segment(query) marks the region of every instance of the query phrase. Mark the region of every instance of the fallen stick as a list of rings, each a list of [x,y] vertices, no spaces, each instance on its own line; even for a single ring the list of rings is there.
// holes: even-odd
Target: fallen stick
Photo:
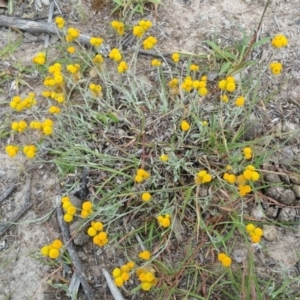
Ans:
[[[116,286],[113,281],[110,275],[106,269],[102,268],[102,271],[105,278],[107,282],[109,288],[115,300],[124,300],[124,299],[120,291]]]
[[[60,197],[56,196],[56,204],[57,216],[58,220],[62,233],[64,244],[65,244],[74,266],[75,271],[77,274],[79,278],[85,294],[88,300],[94,300],[95,298],[94,293],[87,281],[86,276],[84,273],[82,264],[78,257],[73,243],[71,239],[69,228],[65,222],[64,221],[63,216],[63,212],[61,204]]]
[[[12,186],[2,193],[0,197],[0,203],[1,203],[15,190],[16,186],[14,185]]]
[[[26,184],[27,189],[26,189],[24,205],[23,206],[16,215],[12,217],[8,222],[7,220],[7,224],[1,226],[0,229],[0,236],[1,236],[12,226],[26,213],[29,208],[31,208],[32,204],[30,197],[31,183],[31,179],[27,179]]]

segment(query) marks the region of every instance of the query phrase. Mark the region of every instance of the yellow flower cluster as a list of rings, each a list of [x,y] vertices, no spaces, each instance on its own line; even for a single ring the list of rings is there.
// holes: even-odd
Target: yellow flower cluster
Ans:
[[[225,172],[223,176],[223,179],[228,182],[228,183],[233,184],[236,182],[236,176],[233,174],[232,174]]]
[[[139,279],[141,282],[141,289],[145,291],[149,291],[151,288],[157,284],[157,279],[155,276],[155,272],[153,269],[148,267],[149,268],[143,267],[145,268],[139,268],[136,270],[136,274]]]
[[[193,89],[197,89],[198,90],[198,94],[201,96],[206,96],[208,92],[207,87],[207,76],[202,76],[200,80],[199,81],[197,80],[193,81]]]
[[[125,61],[121,61],[119,64],[117,69],[119,73],[123,73],[128,70],[128,66],[126,62]]]
[[[157,43],[157,39],[155,37],[151,36],[150,36],[143,41],[143,46],[144,50],[149,50],[153,48]]]
[[[169,156],[167,154],[163,154],[159,157],[161,161],[165,162],[169,160]]]
[[[178,53],[173,53],[171,57],[174,62],[177,63],[178,63],[180,58],[180,54]]]
[[[102,222],[98,221],[96,222],[91,222],[91,226],[88,229],[87,234],[91,237],[93,237],[93,243],[99,246],[100,247],[102,247],[108,243],[108,239],[107,234],[105,231],[101,231],[103,230],[103,226]]]
[[[65,38],[67,42],[71,42],[75,40],[79,37],[80,33],[80,31],[76,29],[71,27],[72,28],[68,28],[66,37]]]
[[[98,65],[103,63],[104,61],[104,60],[101,54],[97,54],[97,56],[96,54],[92,60],[94,64]]]
[[[212,177],[206,170],[203,170],[199,171],[195,177],[195,183],[198,184],[203,184],[208,183],[212,181]]]
[[[91,37],[90,40],[90,44],[95,47],[100,47],[103,42],[103,39],[99,37]]]
[[[79,72],[80,70],[80,65],[78,64],[69,64],[68,66],[67,64],[67,69],[70,73],[74,74]]]
[[[248,164],[242,174],[237,177],[238,188],[240,196],[245,196],[245,195],[250,193],[252,190],[251,186],[246,184],[247,181],[257,181],[260,177],[259,173],[256,171],[254,166]]]
[[[61,200],[63,209],[65,213],[64,216],[64,221],[68,223],[72,222],[75,214],[76,214],[77,209],[72,203],[69,197],[68,196],[64,196]]]
[[[65,23],[65,21],[63,17],[59,16],[55,18],[55,22],[57,27],[60,29],[62,29],[64,27]]]
[[[271,62],[269,66],[271,71],[273,75],[280,75],[282,70],[282,64],[279,62]]]
[[[263,234],[263,230],[260,228],[255,226],[255,225],[251,223],[246,226],[246,230],[249,235],[250,238],[253,243],[259,243]]]
[[[118,35],[123,36],[124,34],[124,24],[125,23],[121,22],[115,20],[111,22],[111,26],[117,31]]]
[[[144,193],[143,193],[141,197],[143,202],[147,202],[151,200],[151,198],[152,198],[150,193],[146,192]]]
[[[140,259],[147,261],[151,258],[151,253],[149,251],[145,250],[141,252],[140,251],[139,255],[138,255]]]
[[[18,122],[16,121],[11,124],[11,126],[12,130],[17,131],[20,133],[22,133],[27,127],[27,123],[23,120],[22,120]]]
[[[181,129],[183,131],[188,131],[190,127],[190,124],[185,120],[181,121],[181,125],[180,123]]]
[[[25,109],[29,109],[30,108],[34,105],[36,105],[36,103],[35,94],[32,92],[30,92],[27,97],[22,100],[20,96],[15,96],[11,99],[10,106],[13,109],[20,112],[21,111]]]
[[[73,46],[71,46],[67,48],[67,50],[70,54],[74,54],[76,52],[76,48]]]
[[[37,150],[36,146],[32,145],[26,145],[25,147],[24,145],[23,152],[26,156],[27,158],[31,159],[35,157],[36,156],[36,152]]]
[[[33,62],[34,63],[40,65],[44,65],[46,61],[46,54],[44,52],[40,52],[35,55],[37,56],[34,56],[32,60]]]
[[[287,46],[288,42],[288,39],[282,34],[278,34],[280,35],[277,35],[273,38],[271,42],[272,46],[276,47],[274,48],[279,48]]]
[[[190,66],[190,71],[198,71],[200,69],[198,65],[192,64]]]
[[[115,61],[119,62],[122,58],[122,56],[119,50],[120,49],[114,48],[110,51],[109,55],[109,59],[110,58]]]
[[[221,90],[225,90],[229,92],[231,92],[235,91],[236,87],[236,85],[234,77],[230,76],[228,77],[227,78],[220,81],[219,82],[219,87]]]
[[[17,155],[19,148],[17,146],[11,145],[7,145],[5,148],[7,154],[11,157],[15,157]]]
[[[102,89],[101,85],[96,85],[98,84],[91,83],[89,86],[90,91],[92,92],[93,96],[97,97],[100,96],[101,98],[102,94]]]
[[[170,226],[171,222],[171,216],[168,214],[164,215],[166,216],[161,215],[157,217],[157,219],[159,226],[162,226],[160,227],[166,228]]]
[[[129,261],[129,262],[123,265],[119,268],[115,268],[112,273],[114,280],[116,286],[119,287],[123,286],[130,278],[130,272],[134,267],[135,265],[133,261]]]
[[[92,202],[88,201],[84,201],[86,202],[83,202],[82,206],[81,215],[82,218],[87,218],[91,213],[92,215],[93,209],[92,211],[93,206]]]
[[[247,160],[252,158],[252,149],[249,147],[245,147],[243,150],[243,154],[245,159],[247,159]]]
[[[51,135],[53,132],[53,121],[50,119],[46,119],[42,124],[42,129],[44,134],[47,135]]]
[[[236,106],[240,107],[244,106],[245,98],[242,96],[240,96],[236,99],[235,104]]]
[[[62,248],[63,244],[60,239],[57,239],[52,242],[52,243],[41,248],[41,254],[44,256],[48,257],[52,259],[55,259],[59,257],[60,253],[60,249]]]
[[[141,183],[142,182],[150,177],[150,174],[143,169],[138,169],[136,174],[134,178],[134,179],[137,183]]]
[[[42,127],[42,122],[38,121],[31,121],[30,124],[30,128],[35,129],[41,129]]]
[[[161,65],[161,61],[157,59],[153,59],[151,62],[151,65],[154,67],[160,67]]]
[[[60,108],[56,106],[50,106],[49,109],[49,113],[53,114],[57,114],[60,113]]]
[[[222,264],[225,267],[229,267],[231,265],[232,261],[232,259],[224,253],[219,253],[218,255],[218,259]]]
[[[139,38],[141,38],[145,32],[151,28],[152,26],[152,22],[149,20],[140,20],[138,25],[134,26],[133,29],[133,35]]]

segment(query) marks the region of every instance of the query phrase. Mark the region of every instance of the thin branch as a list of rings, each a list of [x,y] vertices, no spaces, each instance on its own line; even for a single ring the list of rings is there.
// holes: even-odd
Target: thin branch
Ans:
[[[16,186],[14,185],[12,186],[5,191],[4,191],[2,195],[0,195],[0,203],[1,203],[7,198],[8,198],[9,195],[15,190]]]
[[[63,212],[61,204],[60,198],[58,195],[56,198],[56,207],[58,220],[62,233],[64,244],[65,244],[72,261],[76,272],[79,278],[84,291],[86,296],[88,300],[94,300],[95,298],[94,293],[87,281],[86,276],[84,273],[82,264],[78,257],[73,243],[71,239],[69,228],[65,222],[64,221],[63,216]]]

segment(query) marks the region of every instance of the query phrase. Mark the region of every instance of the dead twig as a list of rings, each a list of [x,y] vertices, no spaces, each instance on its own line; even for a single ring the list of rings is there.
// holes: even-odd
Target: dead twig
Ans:
[[[61,205],[60,197],[58,195],[56,198],[56,206],[57,214],[59,225],[61,229],[64,243],[65,244],[72,261],[76,273],[77,273],[86,296],[88,300],[94,300],[95,298],[94,293],[87,281],[86,276],[84,273],[83,267],[77,255],[73,242],[72,242],[69,229],[63,218],[63,211]]]
[[[31,180],[29,177],[26,182],[26,189],[24,205],[15,216],[13,216],[8,222],[7,220],[7,224],[3,224],[0,228],[0,236],[1,236],[25,214],[30,207],[31,209],[32,203],[30,197],[31,184]]]
[[[0,194],[0,203],[1,203],[15,190],[16,186],[14,185],[12,186],[5,191],[4,192],[1,196]]]
[[[52,1],[49,8],[48,18],[47,23],[49,23],[49,25],[52,21],[54,10],[54,1]],[[45,41],[44,44],[45,48],[47,48],[49,44],[50,35],[48,33],[45,37]]]

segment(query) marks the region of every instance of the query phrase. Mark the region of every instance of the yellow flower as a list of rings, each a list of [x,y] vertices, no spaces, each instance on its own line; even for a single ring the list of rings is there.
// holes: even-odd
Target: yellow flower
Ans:
[[[157,217],[157,220],[159,224],[159,226],[166,228],[170,226],[171,224],[171,216],[168,214],[164,215],[166,216],[161,215]]]
[[[115,278],[121,276],[121,272],[122,273],[120,268],[115,268],[112,273],[113,277]]]
[[[109,56],[109,58],[118,62],[119,61],[122,59],[122,56],[119,50],[120,49],[114,48],[110,51]]]
[[[239,195],[243,197],[247,194],[249,194],[252,190],[251,186],[249,185],[240,185],[238,186],[239,194]]]
[[[253,232],[255,229],[256,228],[254,224],[250,223],[248,224],[247,224],[245,228],[246,230],[249,234]]]
[[[120,275],[118,278],[117,276],[114,280],[116,286],[119,287],[123,286],[124,282],[124,281]]]
[[[66,37],[66,38],[68,37],[67,43],[68,42],[70,42],[78,38],[80,34],[80,31],[76,29],[71,27],[71,28],[68,29],[67,32],[68,33]]]
[[[91,37],[90,40],[90,44],[95,47],[100,47],[103,42],[103,39],[99,37]]]
[[[204,88],[199,88],[198,90],[198,94],[201,96],[206,96],[208,93],[208,91],[206,87],[202,87]]]
[[[92,202],[88,201],[85,201],[82,205],[82,209],[87,211],[91,210],[93,206]]]
[[[19,148],[17,146],[9,145],[5,147],[6,153],[11,157],[13,157],[17,155]]]
[[[128,66],[125,61],[121,61],[118,66],[118,71],[119,73],[123,73],[128,70]]]
[[[151,253],[149,251],[145,250],[139,253],[139,258],[140,258],[147,261],[148,260],[151,258]]]
[[[58,16],[58,17],[55,18],[55,20],[56,26],[60,29],[62,29],[64,27],[65,23],[65,21],[63,17]]]
[[[180,54],[178,53],[173,53],[172,56],[172,60],[176,63],[178,63],[180,58]]]
[[[42,52],[40,52],[33,58],[33,62],[36,64],[40,65],[44,65],[46,61],[46,54]]]
[[[90,237],[94,237],[97,233],[97,230],[93,227],[89,227],[87,233]]]
[[[72,222],[73,218],[73,215],[65,214],[64,217],[64,221],[67,223]]]
[[[145,202],[147,202],[151,200],[151,196],[150,193],[146,192],[142,194],[142,200]]]
[[[288,42],[288,39],[282,34],[278,34],[280,35],[277,35],[273,38],[271,42],[272,46],[276,47],[274,48],[279,48],[287,46]]]
[[[108,240],[107,233],[103,231],[99,233],[93,238],[93,243],[99,246],[100,247],[102,247],[108,243]]]
[[[195,183],[197,184],[201,184],[208,183],[212,181],[212,177],[209,173],[208,174],[206,170],[203,170],[199,171],[195,177]]]
[[[48,256],[49,254],[49,250],[50,250],[48,245],[47,245],[41,248],[41,254],[44,256]]]
[[[190,124],[185,120],[184,119],[181,123],[181,125],[180,125],[182,130],[184,131],[188,131],[190,127]]]
[[[241,96],[237,98],[235,102],[235,105],[239,107],[245,106],[244,105],[245,100],[243,96]]]
[[[251,159],[252,157],[252,149],[249,147],[245,147],[243,150],[244,158],[247,159]]]
[[[140,20],[139,23],[139,27],[140,25],[143,29],[145,31],[149,30],[152,26],[152,22],[149,20]]]
[[[92,61],[93,61],[94,64],[100,64],[104,62],[104,60],[101,54],[99,54],[95,55],[95,56]]]
[[[63,244],[61,240],[57,239],[53,241],[51,246],[56,249],[58,250],[62,248]]]
[[[103,225],[102,222],[96,221],[98,222],[91,222],[91,225],[95,230],[100,231],[103,229]]]
[[[36,146],[32,145],[26,145],[28,146],[24,146],[23,150],[24,154],[28,157],[26,158],[33,159],[31,158],[35,157],[37,149],[36,150]]]
[[[168,161],[169,158],[167,154],[163,154],[160,156],[160,160],[165,162]]]
[[[220,96],[221,101],[225,102],[223,103],[228,103],[229,100],[227,95],[225,94]]]
[[[190,66],[190,71],[198,71],[199,70],[199,66],[194,64],[193,64],[191,65]]]
[[[111,22],[111,26],[117,31],[118,35],[123,36],[124,34],[124,24],[125,23],[121,22],[115,20]]]
[[[150,36],[148,38],[143,41],[143,46],[144,50],[149,50],[153,48],[157,43],[157,39],[155,38],[156,37]]]
[[[257,235],[253,233],[251,235],[250,233],[250,238],[253,243],[259,243],[261,239],[261,236]]]
[[[56,106],[52,106],[49,108],[49,112],[52,114],[56,114],[60,113],[60,108]]]
[[[236,86],[234,82],[229,82],[228,84],[227,82],[226,89],[228,92],[233,92],[236,88]]]
[[[161,61],[157,59],[153,59],[151,62],[151,65],[155,67],[160,67],[161,65]]]
[[[75,214],[77,209],[76,208],[75,206],[71,205],[67,208],[67,209],[66,213],[72,215],[74,215]]]
[[[253,232],[254,234],[259,236],[262,237],[263,235],[263,230],[261,228],[257,227],[258,228],[255,228]]]
[[[236,176],[234,174],[224,173],[223,178],[224,180],[231,184],[234,184],[236,181]]]
[[[67,48],[67,51],[72,54],[76,52],[76,51],[75,47],[71,46]]]
[[[222,264],[223,266],[228,267],[230,266],[232,262],[231,258],[224,253],[219,253],[218,255],[218,259]]]
[[[279,62],[272,62],[269,66],[273,75],[280,75],[280,74],[282,70],[282,64]]]
[[[172,80],[168,82],[168,86],[171,88],[177,87],[178,85],[178,79],[177,78],[173,78]]]
[[[144,30],[142,26],[134,26],[133,29],[133,35],[139,38],[141,38],[143,36],[144,32]]]
[[[150,176],[150,174],[143,169],[138,169],[135,177],[135,181],[139,183],[149,178]]]
[[[186,91],[189,92],[193,89],[193,81],[191,77],[189,76],[185,78],[183,83],[181,84],[181,88]]]
[[[50,250],[48,254],[48,256],[52,259],[56,259],[59,255],[59,250],[54,248],[50,249]]]

